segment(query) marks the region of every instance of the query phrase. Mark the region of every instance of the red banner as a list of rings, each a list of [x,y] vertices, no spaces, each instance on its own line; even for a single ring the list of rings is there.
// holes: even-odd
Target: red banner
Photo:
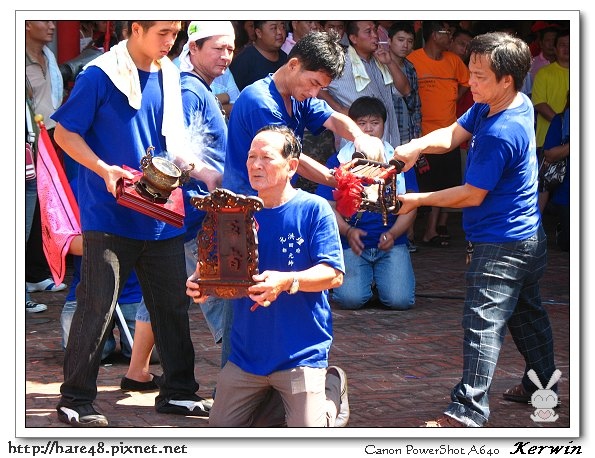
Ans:
[[[81,233],[78,204],[71,189],[64,171],[43,122],[39,122],[40,132],[38,143],[37,172],[37,185],[41,216],[43,248],[50,268],[54,283],[58,285],[62,283],[66,273],[66,259],[72,240]]]

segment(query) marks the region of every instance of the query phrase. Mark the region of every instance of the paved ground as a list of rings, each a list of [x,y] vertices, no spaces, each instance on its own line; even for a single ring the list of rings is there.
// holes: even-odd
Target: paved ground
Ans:
[[[333,310],[335,341],[330,354],[331,364],[342,366],[348,374],[351,415],[349,428],[412,428],[438,416],[448,403],[450,390],[460,377],[462,333],[460,326],[465,265],[465,253],[459,213],[452,213],[450,227],[453,237],[450,248],[420,248],[413,258],[417,281],[417,298],[415,308],[405,312],[394,312],[375,305],[356,311]],[[577,367],[570,367],[571,336],[570,311],[570,269],[569,254],[561,252],[550,243],[549,266],[542,282],[542,295],[553,325],[557,366],[561,370],[559,419],[553,423],[537,423],[531,420],[532,406],[503,401],[501,394],[506,388],[517,383],[523,374],[524,364],[511,339],[507,337],[498,365],[492,389],[490,428],[570,428],[578,419],[578,412],[570,409],[570,375],[578,376]],[[49,305],[47,312],[27,315],[25,330],[25,428],[61,428],[68,427],[57,420],[55,409],[62,377],[62,354],[59,317],[65,293],[35,293],[33,298]],[[208,423],[204,419],[158,414],[153,409],[154,393],[141,394],[121,391],[118,384],[126,371],[127,361],[120,357],[100,367],[96,407],[106,415],[114,428],[164,427],[185,428],[205,427]],[[220,347],[213,342],[199,308],[193,306],[190,313],[192,334],[196,355],[195,373],[200,385],[199,395],[209,397],[214,387],[219,366]],[[550,217],[545,222],[548,235],[553,237],[553,224]],[[422,230],[424,219],[419,217],[416,230]],[[552,431],[552,437],[563,436],[565,431]],[[160,366],[151,367],[154,372],[160,373]],[[572,308],[575,314],[579,307],[576,302]],[[59,434],[48,430],[46,435]]]

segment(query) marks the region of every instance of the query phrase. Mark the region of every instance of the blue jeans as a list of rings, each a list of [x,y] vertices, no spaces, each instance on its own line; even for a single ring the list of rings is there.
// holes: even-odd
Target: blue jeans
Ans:
[[[140,302],[124,304],[119,304],[121,310],[132,338],[134,338],[136,320],[140,317],[147,317],[138,321],[149,321],[149,315],[143,300]],[[60,319],[62,330],[62,345],[65,350],[68,340],[73,316],[77,306],[76,300],[65,301],[62,311]],[[117,318],[114,322],[114,326],[117,325],[120,331],[120,340],[121,352],[125,357],[130,358],[131,356],[132,347],[125,334],[120,322]],[[101,361],[105,359],[115,351],[117,345],[112,326],[108,333],[108,337],[102,351]]]
[[[215,343],[222,342],[221,367],[225,365],[230,353],[230,345],[229,341],[233,312],[232,301],[212,296],[204,302],[200,304],[201,309],[210,331],[213,336]],[[198,249],[196,239],[186,241],[184,245],[187,275],[190,276],[195,272],[198,260]]]
[[[391,309],[400,310],[410,309],[415,304],[415,277],[409,252],[406,244],[398,244],[388,251],[371,248],[364,249],[360,257],[350,248],[344,250],[345,274],[342,286],[334,289],[331,294],[331,299],[344,309],[354,310],[362,308],[373,296],[372,285],[376,285],[380,302]]]
[[[29,239],[29,236],[31,231],[37,199],[37,183],[36,178],[32,180],[25,180],[25,214],[26,244]],[[32,300],[26,286],[25,287],[25,302]]]
[[[525,359],[526,367],[522,383],[527,391],[532,392],[538,388],[527,378],[526,372],[533,368],[545,385],[555,370],[552,332],[548,315],[541,302],[539,283],[547,264],[547,239],[541,225],[537,232],[531,237],[522,241],[505,243],[475,243],[473,255],[466,277],[466,295],[462,324],[464,331],[463,353],[464,363],[462,379],[451,392],[451,403],[445,412],[468,426],[482,426],[488,420],[490,412],[488,395],[501,347],[508,327],[517,348]]]
[[[64,381],[60,388],[61,396],[58,406],[75,407],[92,403],[97,395],[97,377],[103,348],[107,337],[117,299],[133,267],[137,275],[153,327],[156,346],[160,356],[163,373],[159,394],[155,400],[156,407],[161,407],[173,399],[199,401],[196,392],[200,388],[194,377],[194,350],[190,335],[188,311],[189,303],[185,285],[186,277],[182,236],[165,240],[151,241],[131,239],[103,232],[85,231],[83,235],[83,251],[80,282],[76,290],[77,306],[72,321],[64,358]]]

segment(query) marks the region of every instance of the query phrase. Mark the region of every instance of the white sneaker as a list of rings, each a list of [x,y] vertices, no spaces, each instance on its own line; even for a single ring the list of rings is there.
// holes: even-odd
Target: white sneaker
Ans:
[[[108,426],[108,420],[104,415],[96,411],[92,405],[86,405],[70,408],[63,406],[57,407],[58,419],[61,421],[76,427],[104,427]]]
[[[30,282],[26,282],[27,289],[29,293],[36,292],[56,292],[61,291],[67,288],[67,285],[63,283],[56,285],[53,281],[49,278],[40,282],[34,283]]]
[[[327,369],[327,375],[333,375],[339,378],[340,382],[340,406],[339,411],[336,418],[334,427],[345,427],[349,421],[350,413],[350,408],[348,398],[348,390],[347,377],[345,372],[340,368],[336,366],[329,366]]]
[[[43,312],[43,311],[47,310],[47,305],[41,303],[37,303],[33,301],[29,300],[31,301],[26,301],[26,312],[33,313]]]

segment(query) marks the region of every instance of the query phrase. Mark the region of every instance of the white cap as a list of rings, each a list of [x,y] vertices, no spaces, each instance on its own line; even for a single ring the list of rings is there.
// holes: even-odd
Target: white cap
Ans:
[[[205,38],[215,36],[226,35],[235,37],[235,31],[231,22],[229,21],[192,21],[188,28],[188,40],[184,46],[179,58],[181,71],[192,71],[194,67],[190,61],[189,50],[189,43]]]

